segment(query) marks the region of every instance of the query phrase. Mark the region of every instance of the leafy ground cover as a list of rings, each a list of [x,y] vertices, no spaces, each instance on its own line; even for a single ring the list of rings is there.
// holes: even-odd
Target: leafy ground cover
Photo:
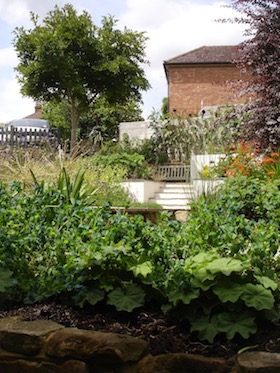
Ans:
[[[26,191],[19,182],[9,187],[0,185],[0,230],[1,298],[2,304],[19,302],[28,304],[66,297],[70,303],[81,308],[93,307],[92,312],[98,307],[110,308],[127,315],[137,312],[144,312],[151,307],[158,312],[164,312],[170,319],[184,324],[187,334],[190,330],[203,341],[213,342],[218,335],[230,340],[237,337],[248,338],[265,322],[277,322],[279,315],[279,248],[280,204],[279,181],[243,176],[230,178],[216,195],[201,198],[193,204],[193,210],[186,225],[170,219],[163,214],[156,225],[144,221],[141,216],[130,217],[122,213],[112,213],[108,207],[93,209],[82,195],[74,192],[76,188],[65,176],[58,186],[36,182],[33,190]]]

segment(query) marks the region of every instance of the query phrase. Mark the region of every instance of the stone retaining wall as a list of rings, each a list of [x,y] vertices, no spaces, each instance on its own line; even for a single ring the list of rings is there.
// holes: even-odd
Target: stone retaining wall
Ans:
[[[68,328],[48,320],[23,321],[19,316],[0,319],[0,372],[7,373],[93,373],[182,373],[186,372],[195,373],[260,372],[273,373],[280,372],[280,354],[271,354],[263,352],[249,352],[239,355],[236,360],[227,360],[220,358],[210,358],[197,355],[179,353],[154,356],[149,355],[147,342],[139,338],[119,334]]]

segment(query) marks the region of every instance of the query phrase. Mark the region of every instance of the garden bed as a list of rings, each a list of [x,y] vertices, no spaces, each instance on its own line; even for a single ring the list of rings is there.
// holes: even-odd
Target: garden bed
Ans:
[[[0,318],[11,316],[20,316],[27,320],[34,320],[41,319],[54,321],[68,327],[76,327],[82,329],[118,333],[145,339],[148,343],[150,354],[157,355],[171,353],[185,353],[198,354],[210,357],[222,357],[226,359],[233,359],[237,352],[243,349],[263,351],[280,353],[280,326],[274,326],[267,324],[261,326],[257,334],[246,340],[236,337],[233,341],[228,341],[221,337],[215,340],[213,344],[204,343],[196,339],[195,335],[190,333],[188,325],[183,323],[176,323],[161,313],[157,313],[150,310],[143,310],[129,314],[125,312],[115,312],[113,308],[101,307],[82,309],[65,304],[67,303],[50,302],[46,302],[16,308],[0,310]]]

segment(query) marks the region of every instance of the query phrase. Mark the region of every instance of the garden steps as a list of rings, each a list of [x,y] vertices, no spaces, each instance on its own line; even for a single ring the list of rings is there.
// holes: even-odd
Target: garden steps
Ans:
[[[161,187],[159,192],[155,193],[154,197],[150,199],[151,202],[155,202],[160,205],[161,205],[163,209],[172,210],[190,210],[190,204],[196,195],[194,187],[192,184],[179,182],[165,182]]]

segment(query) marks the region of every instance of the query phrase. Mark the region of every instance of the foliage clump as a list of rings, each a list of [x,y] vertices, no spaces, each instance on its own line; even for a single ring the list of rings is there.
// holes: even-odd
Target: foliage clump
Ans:
[[[126,171],[126,177],[129,179],[150,179],[153,173],[152,168],[148,163],[145,158],[145,156],[141,150],[142,146],[140,144],[140,148],[126,141],[121,142],[123,143],[117,143],[107,142],[93,158],[92,156],[92,163],[99,167],[103,167],[107,166],[112,167],[120,167]]]
[[[239,22],[245,23],[248,26],[245,34],[246,40],[241,44],[238,62],[243,72],[249,76],[248,83],[244,90],[248,97],[251,97],[252,101],[245,109],[248,114],[245,119],[245,134],[248,139],[257,141],[260,146],[264,149],[270,147],[275,149],[280,146],[280,128],[279,124],[280,112],[280,99],[279,95],[280,85],[280,68],[279,64],[280,54],[280,33],[279,29],[280,17],[280,0],[232,0],[232,7],[242,13]]]
[[[9,187],[0,186],[0,265],[6,271],[2,288],[3,295],[11,300],[29,303],[64,295],[81,307],[100,305],[114,307],[120,311],[130,312],[141,307],[151,307],[169,313],[174,318],[187,321],[194,332],[198,333],[200,338],[212,342],[218,333],[224,333],[229,340],[239,333],[244,339],[255,333],[261,320],[274,320],[279,318],[277,307],[279,299],[279,235],[280,217],[279,180],[270,180],[243,176],[230,178],[216,195],[203,197],[193,204],[193,211],[185,224],[170,220],[167,215],[161,215],[156,225],[146,221],[140,216],[130,217],[123,213],[114,213],[107,207],[93,209],[83,195],[75,192],[78,181],[71,185],[65,175],[58,186],[47,186],[37,183],[32,191],[26,192],[18,182]]]
[[[240,107],[229,106],[220,108],[216,111],[211,113],[206,117],[199,117],[185,118],[170,116],[166,116],[163,118],[156,113],[151,116],[151,128],[153,131],[152,139],[148,142],[151,144],[144,143],[143,148],[146,152],[148,161],[159,164],[174,162],[188,162],[192,153],[198,154],[203,153],[222,152],[227,148],[240,139],[240,131],[242,116]]]
[[[271,179],[280,179],[280,153],[276,151],[272,152],[262,153],[252,144],[248,143],[240,143],[231,148],[231,152],[220,158],[219,162],[215,165],[205,165],[200,172],[201,177],[206,179],[226,177],[232,177],[240,175],[270,180]]]

